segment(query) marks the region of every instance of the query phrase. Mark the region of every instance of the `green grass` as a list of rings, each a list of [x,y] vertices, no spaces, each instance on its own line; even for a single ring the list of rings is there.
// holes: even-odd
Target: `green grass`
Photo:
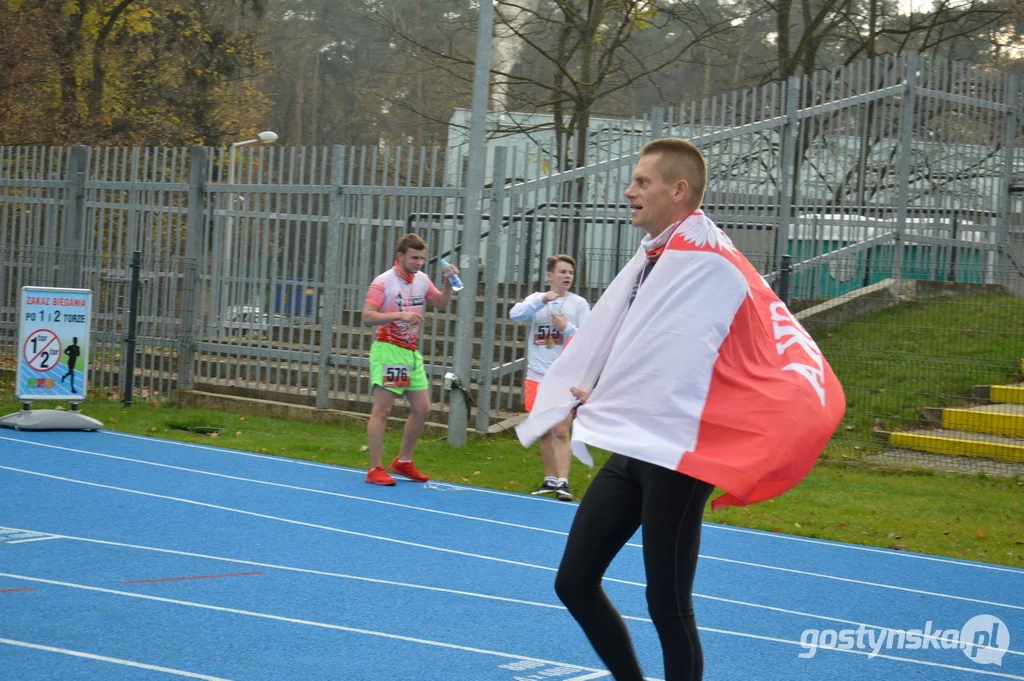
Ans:
[[[864,447],[878,446],[870,433],[876,429],[891,431],[910,428],[920,423],[921,408],[956,406],[969,402],[972,385],[1013,383],[1021,380],[1021,360],[1024,355],[1024,300],[1001,297],[971,297],[916,303],[908,303],[831,328],[815,330],[813,335],[844,387],[847,400],[847,411],[844,423],[829,449],[847,451],[855,444]]]

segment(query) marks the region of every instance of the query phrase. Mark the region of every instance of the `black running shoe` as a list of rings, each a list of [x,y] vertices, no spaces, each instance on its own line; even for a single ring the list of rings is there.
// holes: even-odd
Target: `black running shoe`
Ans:
[[[546,494],[555,493],[558,488],[557,482],[549,480],[545,480],[541,487],[532,493],[534,495],[541,495]]]
[[[561,483],[556,486],[554,490],[555,495],[558,500],[567,501],[573,501],[573,496],[567,483]]]

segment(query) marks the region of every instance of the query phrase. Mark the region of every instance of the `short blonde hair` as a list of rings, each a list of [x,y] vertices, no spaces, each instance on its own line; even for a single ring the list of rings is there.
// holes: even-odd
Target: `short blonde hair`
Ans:
[[[664,180],[671,183],[683,179],[687,181],[693,194],[697,198],[692,208],[697,208],[703,203],[707,182],[707,171],[705,159],[700,149],[689,140],[671,137],[667,137],[654,140],[646,144],[640,151],[641,156],[656,154],[661,156],[656,165]]]

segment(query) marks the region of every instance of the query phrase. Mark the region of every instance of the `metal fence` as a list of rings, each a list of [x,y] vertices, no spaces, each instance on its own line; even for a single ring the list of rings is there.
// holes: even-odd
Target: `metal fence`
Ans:
[[[692,138],[705,152],[710,170],[705,209],[797,310],[809,310],[808,322],[839,367],[869,365],[894,371],[849,379],[851,423],[870,416],[871,428],[844,430],[836,441],[877,452],[888,407],[873,399],[909,375],[932,376],[936,365],[921,358],[939,356],[962,376],[947,387],[910,390],[919,406],[961,402],[995,363],[1002,381],[1018,379],[1022,327],[1002,312],[1024,295],[1024,244],[1018,184],[1024,184],[1024,144],[1020,144],[1022,111],[1018,76],[909,54],[860,62],[845,68],[733,93],[619,122],[603,119],[588,137],[586,165],[576,168],[552,137],[495,134],[488,144],[479,285],[473,324],[473,372],[479,430],[520,409],[526,331],[506,318],[511,304],[544,285],[543,260],[553,252],[568,252],[579,260],[577,290],[593,302],[639,244],[622,199],[643,142],[665,134]],[[369,408],[367,371],[371,329],[360,325],[359,312],[370,279],[390,266],[398,237],[414,230],[431,244],[430,273],[439,278],[436,256],[459,257],[466,200],[466,146],[456,141],[446,149],[274,147],[151,149],[0,147],[0,242],[4,266],[0,296],[0,345],[12,356],[15,328],[12,309],[19,284],[86,285],[105,292],[95,331],[110,344],[110,360],[92,380],[112,392],[121,389],[117,345],[124,332],[123,284],[132,252],[143,253],[148,290],[135,379],[139,388],[161,399],[177,388],[206,390],[365,411]],[[978,309],[1006,322],[983,333],[1001,339],[999,359],[952,347],[869,356],[847,343],[828,345],[867,321],[821,315],[825,306],[891,316],[885,322],[898,331],[901,311],[939,305],[932,329],[970,327],[969,310]],[[451,366],[456,328],[453,309],[426,315],[422,346],[436,406],[442,419],[449,402],[438,377]],[[928,426],[922,415],[893,418]]]
[[[190,310],[194,308],[197,263],[183,258],[148,255],[140,259],[135,334],[130,334],[132,269],[132,254],[97,251],[85,254],[64,249],[35,246],[15,247],[0,245],[0,259],[3,263],[0,285],[0,324],[5,332],[0,337],[0,355],[11,360],[18,354],[16,334],[19,293],[22,286],[58,286],[93,290],[92,326],[90,336],[90,391],[102,397],[115,397],[130,383],[124,378],[131,373],[135,397],[145,400],[162,400],[169,396],[174,387],[189,379],[193,366],[190,350],[192,334]],[[127,351],[130,339],[135,343],[130,361]]]

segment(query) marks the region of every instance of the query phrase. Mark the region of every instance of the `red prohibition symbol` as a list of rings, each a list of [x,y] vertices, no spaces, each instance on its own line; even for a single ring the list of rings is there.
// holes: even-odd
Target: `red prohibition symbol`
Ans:
[[[55,333],[46,329],[38,329],[30,334],[26,340],[23,350],[24,356],[30,367],[36,371],[45,372],[54,368],[60,361],[62,348],[61,341]]]

